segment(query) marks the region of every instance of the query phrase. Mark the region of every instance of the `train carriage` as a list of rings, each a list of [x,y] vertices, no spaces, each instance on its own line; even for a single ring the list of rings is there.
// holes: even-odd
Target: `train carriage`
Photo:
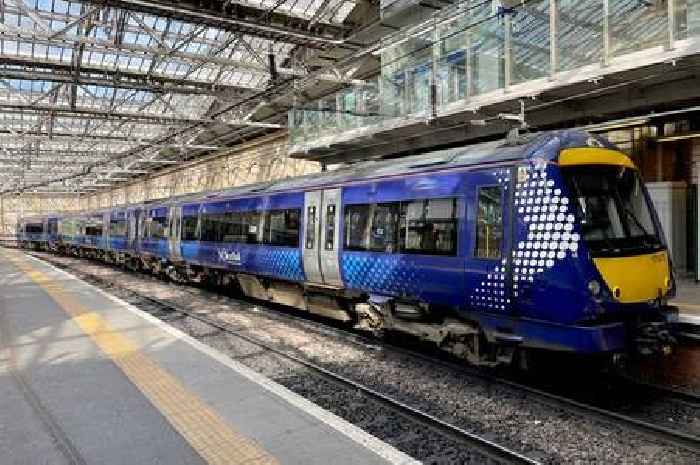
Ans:
[[[429,341],[478,365],[510,362],[515,354],[537,349],[608,357],[632,351],[655,353],[666,352],[673,343],[667,322],[674,310],[665,303],[674,292],[671,264],[659,222],[637,170],[628,157],[604,140],[581,131],[571,130],[537,134],[520,143],[494,142],[395,160],[369,162],[336,171],[119,209],[102,215],[124,218],[123,244],[126,261],[138,260],[142,267],[180,281],[211,281],[238,288],[247,295],[292,306],[368,328],[402,331]],[[646,273],[629,274],[628,269],[646,269]],[[108,247],[105,243],[89,243],[96,249]]]

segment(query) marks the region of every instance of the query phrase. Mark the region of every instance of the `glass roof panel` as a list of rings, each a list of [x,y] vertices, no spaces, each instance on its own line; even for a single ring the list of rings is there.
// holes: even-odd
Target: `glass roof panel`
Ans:
[[[243,33],[111,6],[98,1],[36,0],[10,0],[4,2],[0,22],[7,30],[0,38],[0,125],[9,130],[0,133],[0,150],[9,150],[21,160],[37,157],[59,161],[68,168],[83,169],[72,162],[114,157],[142,144],[154,144],[159,138],[203,122],[218,93],[233,90],[243,96],[266,89],[269,83],[268,53],[274,53],[278,66],[286,61],[297,46],[282,34],[273,39],[257,36],[254,27]],[[233,2],[260,9],[260,22],[265,22],[266,11],[273,8],[275,13],[304,19],[312,23],[341,24],[355,5],[355,0],[290,0],[280,3],[276,0],[237,0]],[[147,150],[154,155],[159,146],[153,145]],[[26,171],[27,178],[37,175],[35,171]]]

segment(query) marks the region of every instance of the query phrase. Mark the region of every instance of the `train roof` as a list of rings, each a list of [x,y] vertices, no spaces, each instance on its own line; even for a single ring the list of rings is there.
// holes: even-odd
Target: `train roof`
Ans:
[[[335,170],[269,182],[249,185],[196,195],[183,203],[195,203],[212,202],[245,195],[256,195],[306,189],[345,183],[438,169],[458,168],[494,164],[537,157],[554,162],[561,149],[576,146],[590,146],[593,139],[595,146],[614,148],[609,142],[602,138],[578,129],[522,134],[516,141],[500,140],[430,152],[423,154],[393,159],[385,159],[362,162]]]
[[[423,154],[393,159],[372,160],[354,164],[335,170],[301,176],[208,192],[184,194],[165,199],[157,199],[91,211],[67,212],[61,216],[78,217],[97,214],[111,210],[122,210],[134,208],[156,209],[175,203],[197,204],[214,202],[247,195],[258,195],[284,192],[379,178],[439,169],[459,168],[502,163],[534,158],[541,158],[548,161],[555,161],[561,149],[569,147],[589,146],[593,145],[614,148],[607,140],[579,129],[562,130],[523,134],[514,140],[505,139],[460,147],[434,151]]]

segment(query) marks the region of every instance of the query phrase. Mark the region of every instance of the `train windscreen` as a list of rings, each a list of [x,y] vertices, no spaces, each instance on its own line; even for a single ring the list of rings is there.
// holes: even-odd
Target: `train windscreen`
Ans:
[[[652,216],[650,203],[637,170],[619,166],[603,165],[586,165],[588,166],[567,167],[562,170],[572,192],[572,200],[576,205],[583,238],[593,257],[632,255],[661,250],[663,246]]]

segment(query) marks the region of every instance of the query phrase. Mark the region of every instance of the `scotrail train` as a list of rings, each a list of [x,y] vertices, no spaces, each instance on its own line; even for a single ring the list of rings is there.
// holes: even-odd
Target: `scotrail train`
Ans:
[[[534,135],[518,143],[495,142],[388,161],[367,162],[344,169],[227,190],[79,214],[63,214],[22,220],[18,233],[26,245],[79,256],[93,257],[168,276],[175,281],[209,282],[236,287],[247,296],[288,305],[371,329],[385,329],[413,334],[475,364],[488,365],[513,362],[515,356],[541,350],[566,352],[607,359],[630,353],[666,354],[675,343],[666,323],[675,310],[666,304],[676,291],[666,242],[650,198],[631,159],[602,138],[575,129]]]

